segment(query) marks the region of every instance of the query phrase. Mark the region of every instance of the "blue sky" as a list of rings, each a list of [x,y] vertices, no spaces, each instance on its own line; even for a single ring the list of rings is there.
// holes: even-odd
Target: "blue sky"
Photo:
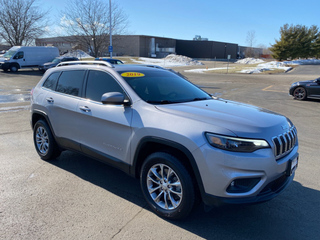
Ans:
[[[309,27],[312,25],[319,25],[320,13],[319,14],[320,0],[276,0],[255,1],[245,0],[240,1],[232,0],[226,1],[204,0],[112,0],[112,2],[116,1],[128,17],[129,25],[127,30],[127,34],[148,35],[188,40],[192,40],[195,35],[199,35],[213,41],[218,41],[236,43],[240,45],[248,45],[246,40],[248,31],[255,31],[255,46],[262,44],[268,47],[276,41],[280,36],[279,31],[281,26],[285,24],[301,24]],[[38,4],[45,9],[50,9],[52,21],[59,22],[59,11],[63,10],[69,2],[66,0],[38,0]],[[110,0],[103,0],[108,3]]]

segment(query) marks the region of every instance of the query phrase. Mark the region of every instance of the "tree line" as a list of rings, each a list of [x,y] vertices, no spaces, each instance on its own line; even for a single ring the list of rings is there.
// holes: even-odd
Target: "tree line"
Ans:
[[[273,52],[272,57],[278,60],[283,60],[301,58],[311,58],[313,57],[318,58],[320,55],[320,34],[319,29],[315,24],[309,27],[302,25],[292,25],[286,24],[280,28],[280,33],[281,35],[279,40],[276,40],[276,43],[272,45],[270,49]]]

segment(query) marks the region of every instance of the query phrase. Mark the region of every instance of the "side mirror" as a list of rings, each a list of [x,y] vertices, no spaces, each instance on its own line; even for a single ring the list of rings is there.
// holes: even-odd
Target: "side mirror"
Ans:
[[[126,105],[129,103],[125,101],[125,97],[122,93],[118,92],[110,92],[102,95],[101,100],[102,103],[105,104],[122,105],[122,104]]]

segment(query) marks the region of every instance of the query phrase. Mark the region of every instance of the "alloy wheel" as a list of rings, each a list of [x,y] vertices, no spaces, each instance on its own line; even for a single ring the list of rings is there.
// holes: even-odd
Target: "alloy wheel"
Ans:
[[[149,193],[154,202],[160,207],[166,210],[173,210],[177,208],[180,204],[182,200],[183,192],[182,185],[178,176],[174,170],[168,166],[164,164],[157,164],[152,166],[148,172],[147,179],[147,184]]]

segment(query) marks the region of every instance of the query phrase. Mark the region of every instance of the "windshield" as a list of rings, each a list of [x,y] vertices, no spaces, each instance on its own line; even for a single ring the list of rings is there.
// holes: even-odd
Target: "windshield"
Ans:
[[[6,58],[10,58],[16,54],[14,53],[18,52],[14,50],[10,50],[4,54],[3,57]]]
[[[149,103],[158,104],[164,104],[185,102],[212,99],[210,95],[178,75],[167,70],[145,70],[136,72],[130,71],[123,71],[119,72],[126,81],[139,96],[140,98]],[[130,74],[134,76],[135,75],[140,75],[137,77],[126,77]]]
[[[53,59],[52,63],[53,61],[53,63],[57,63],[57,64],[61,62],[61,59],[57,58]]]

